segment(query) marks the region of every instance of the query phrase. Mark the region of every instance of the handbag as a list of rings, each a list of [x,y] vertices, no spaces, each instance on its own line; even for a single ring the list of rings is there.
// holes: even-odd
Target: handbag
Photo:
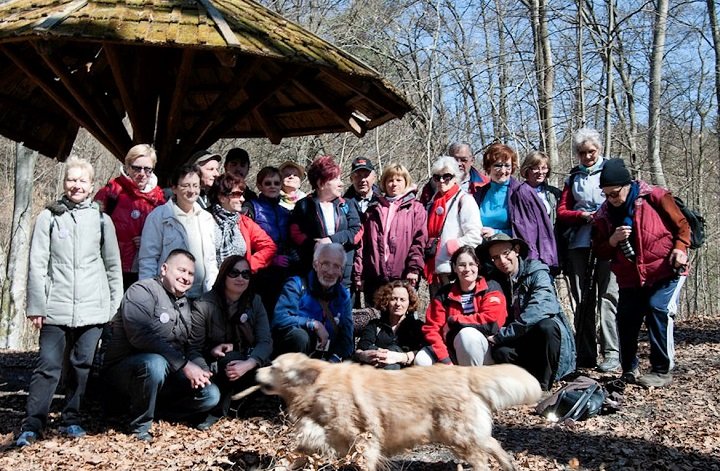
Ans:
[[[567,420],[580,421],[598,415],[602,410],[607,397],[604,388],[596,381],[585,376],[581,376],[569,383],[545,400],[538,404],[536,412],[553,421],[562,422]]]

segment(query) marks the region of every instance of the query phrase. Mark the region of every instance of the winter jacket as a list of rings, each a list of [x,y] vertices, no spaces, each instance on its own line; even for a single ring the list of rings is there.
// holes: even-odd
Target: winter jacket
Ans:
[[[392,328],[387,322],[386,316],[376,319],[371,320],[360,332],[357,346],[357,350],[376,350],[381,348],[397,352],[417,352],[425,345],[424,338],[422,331],[423,322],[417,317],[415,313],[407,313],[405,317],[400,323],[394,332]]]
[[[375,204],[370,206],[364,216],[361,246],[356,252],[353,270],[353,281],[355,285],[362,280],[373,280],[373,284],[379,285],[392,280],[405,279],[409,273],[422,274],[424,266],[424,249],[427,244],[427,217],[425,208],[416,200],[414,191],[410,191],[393,203],[381,195]],[[397,208],[390,226],[385,227],[391,203]],[[387,236],[387,245],[384,243]]]
[[[330,341],[329,353],[334,354],[343,359],[349,358],[354,349],[353,338],[353,326],[352,309],[349,290],[340,283],[335,284],[328,292],[322,289],[314,270],[306,277],[295,276],[288,279],[276,304],[272,325],[273,331],[292,327],[307,328],[307,322],[314,320],[322,323],[328,332]],[[330,312],[333,316],[333,320],[326,319],[319,299],[327,299]]]
[[[426,312],[426,320],[422,330],[426,340],[440,363],[452,363],[451,351],[454,357],[453,340],[461,328],[469,327],[476,328],[486,336],[494,335],[505,322],[507,315],[505,297],[498,283],[480,278],[476,283],[473,300],[475,307],[474,313],[466,315],[462,309],[460,284],[455,282],[442,287],[431,302]]]
[[[354,200],[357,205],[362,220],[368,208],[379,200],[378,199],[381,195],[379,187],[375,184],[372,187],[370,194],[370,197],[365,200],[365,204],[362,204],[363,199],[359,195],[353,185],[350,185],[349,187],[343,195],[344,200]],[[365,206],[365,211],[361,210]]]
[[[491,277],[501,284],[507,301],[508,313],[508,321],[494,336],[496,346],[501,346],[522,337],[537,323],[548,318],[552,318],[559,328],[561,335],[560,355],[556,379],[560,379],[575,370],[576,349],[573,332],[558,300],[553,280],[548,266],[537,260],[519,259],[519,270],[516,279],[512,281],[495,269],[491,273]]]
[[[278,247],[284,247],[289,241],[289,227],[290,211],[279,204],[279,198],[274,200],[268,198],[261,194],[257,199],[251,201],[253,208],[254,220],[270,237]]]
[[[290,217],[290,236],[293,242],[298,248],[300,255],[300,271],[309,272],[312,267],[312,261],[315,244],[315,239],[327,237],[328,234],[318,199],[315,192],[298,201]],[[350,279],[355,250],[362,236],[360,214],[355,201],[337,198],[332,202],[335,213],[335,233],[330,237],[331,241],[342,244],[346,252],[346,262],[343,281],[346,286],[350,285]]]
[[[559,266],[554,230],[544,204],[535,193],[534,189],[511,176],[510,178],[507,201],[508,217],[511,224],[512,237],[520,239],[527,243],[529,250],[528,259],[537,259],[551,267],[555,268]],[[486,185],[473,195],[479,208],[490,187],[490,185]]]
[[[599,259],[611,260],[611,269],[616,276],[619,288],[636,288],[644,286],[651,286],[660,281],[666,280],[676,276],[669,259],[674,248],[686,253],[690,244],[690,229],[687,221],[675,203],[671,193],[666,189],[652,186],[643,181],[638,181],[640,188],[639,196],[635,201],[631,242],[637,257],[632,261],[625,257],[619,247],[612,247],[608,241],[615,229],[610,219],[606,202],[595,215],[593,233],[593,250]]]
[[[107,368],[132,355],[142,353],[155,353],[163,356],[167,361],[171,370],[176,371],[184,367],[188,360],[187,356],[191,323],[191,306],[189,300],[184,296],[177,298],[165,289],[158,277],[139,281],[130,286],[123,297],[120,307],[111,324],[112,334],[105,353],[103,367]]]
[[[540,199],[544,204],[552,225],[555,226],[557,215],[557,207],[561,197],[562,191],[558,188],[549,184],[543,183],[536,188],[531,187],[526,181],[524,184],[530,187],[533,191]],[[556,242],[557,240],[557,234],[556,236]]]
[[[202,296],[193,303],[189,359],[207,370],[210,363],[217,361],[211,354],[211,350],[220,344],[227,343],[233,344],[233,351],[245,353],[251,358],[255,359],[260,367],[267,364],[272,352],[272,341],[268,318],[263,303],[259,296],[253,295],[247,304],[229,306],[225,306],[220,297],[224,295],[213,289]],[[243,324],[247,325],[253,339],[252,345],[243,341]]]
[[[457,249],[464,246],[476,247],[482,243],[482,224],[479,209],[475,200],[472,196],[460,190],[455,201],[445,215],[445,221],[435,255],[435,274],[451,274],[450,258]],[[431,201],[428,206],[433,206]],[[452,247],[448,247],[449,241]]]
[[[153,278],[159,274],[162,265],[171,251],[178,248],[188,250],[187,234],[185,228],[175,215],[176,205],[172,199],[165,204],[155,209],[148,217],[143,230],[139,255],[139,280]],[[192,287],[187,295],[191,297],[199,297],[202,293],[211,289],[217,276],[218,270],[215,245],[215,222],[211,214],[195,203],[193,210],[195,217],[199,218],[201,237],[202,254],[194,254],[196,265],[202,263],[204,268],[204,280],[196,276]]]
[[[486,176],[480,173],[475,167],[471,167],[469,173],[469,184],[467,193],[473,194],[481,188],[489,183],[490,179]],[[434,183],[431,178],[423,187],[418,198],[421,204],[425,206],[432,200],[436,190],[434,186]]]
[[[251,219],[241,214],[238,220],[238,226],[241,234],[246,244],[246,257],[253,273],[270,265],[276,253],[277,247],[269,235],[256,223]]]
[[[138,272],[137,258],[139,250],[133,238],[141,236],[145,221],[151,211],[166,202],[162,189],[157,186],[157,177],[153,174],[150,178],[145,189],[141,191],[134,182],[124,174],[110,180],[94,197],[101,205],[102,210],[112,218],[116,230],[122,265],[122,271],[126,273]]]
[[[48,206],[36,219],[30,248],[26,316],[43,316],[45,324],[75,327],[107,323],[118,309],[122,295],[122,276],[119,250],[112,220],[100,212],[98,204],[88,200],[75,205],[67,197]]]
[[[580,166],[574,167],[565,183],[557,209],[557,222],[565,227],[564,234],[568,249],[583,248],[590,247],[592,223],[585,220],[582,216],[583,212],[596,212],[604,202],[605,198],[600,188],[600,175],[606,161],[602,156],[598,162],[590,169]]]

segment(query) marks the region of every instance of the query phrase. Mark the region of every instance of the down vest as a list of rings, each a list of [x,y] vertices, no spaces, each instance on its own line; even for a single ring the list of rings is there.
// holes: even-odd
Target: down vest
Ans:
[[[27,316],[45,316],[45,324],[75,327],[107,323],[116,311],[122,298],[122,280],[118,245],[112,220],[108,217],[103,217],[97,205],[89,200],[75,205],[64,197],[40,213],[36,221],[31,243],[27,293]]]

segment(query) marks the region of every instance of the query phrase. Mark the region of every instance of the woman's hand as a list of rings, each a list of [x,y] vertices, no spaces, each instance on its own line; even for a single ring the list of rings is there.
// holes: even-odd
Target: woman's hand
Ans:
[[[229,343],[224,343],[218,345],[212,349],[210,353],[215,358],[219,358],[224,357],[226,353],[231,351],[234,349],[233,344]]]
[[[319,238],[315,239],[316,243],[319,244],[328,244],[332,243],[332,240],[328,237],[322,237],[324,238]]]
[[[404,353],[392,351],[381,348],[376,350],[361,351],[363,356],[358,355],[361,361],[377,367],[384,367],[393,364],[406,364],[410,357]]]
[[[496,230],[490,227],[484,226],[481,230],[481,234],[484,239],[488,239],[496,233]]]
[[[581,214],[581,216],[585,221],[589,223],[593,221],[595,213],[594,211],[592,212],[583,211]]]
[[[44,316],[28,316],[28,318],[34,327],[38,330],[42,328],[44,321]]]
[[[231,381],[235,381],[237,380],[253,369],[258,365],[257,361],[251,358],[245,360],[237,360],[229,362],[226,367],[225,371],[227,378]]]
[[[139,249],[141,244],[141,236],[135,236],[137,237],[133,237],[132,240],[136,247],[137,248]]]

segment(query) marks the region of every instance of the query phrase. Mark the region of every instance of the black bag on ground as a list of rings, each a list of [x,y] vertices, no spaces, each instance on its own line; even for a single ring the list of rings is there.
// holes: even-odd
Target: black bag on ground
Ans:
[[[600,414],[607,395],[602,385],[590,378],[584,376],[580,376],[573,380],[536,406],[536,413],[548,418],[552,417],[553,421],[562,422],[569,420],[579,421]]]

